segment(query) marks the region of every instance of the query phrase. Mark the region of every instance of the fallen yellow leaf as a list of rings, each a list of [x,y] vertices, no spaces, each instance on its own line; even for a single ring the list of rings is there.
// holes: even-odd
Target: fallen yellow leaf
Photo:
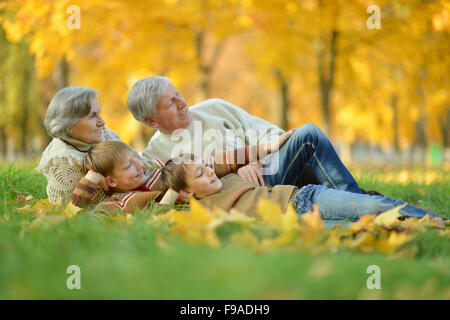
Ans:
[[[377,225],[388,228],[392,227],[392,226],[398,222],[398,218],[402,216],[403,215],[399,213],[399,210],[407,205],[406,203],[402,205],[387,211],[379,214],[374,220],[374,224]]]

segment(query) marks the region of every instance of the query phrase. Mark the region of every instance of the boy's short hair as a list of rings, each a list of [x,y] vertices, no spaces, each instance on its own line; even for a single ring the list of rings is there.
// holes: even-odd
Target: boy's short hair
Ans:
[[[160,180],[164,190],[172,189],[179,192],[187,187],[186,178],[186,172],[185,168],[186,162],[198,160],[198,158],[193,154],[185,154],[173,158],[167,161],[161,171]]]
[[[126,152],[136,152],[124,143],[120,141],[105,141],[96,144],[88,151],[87,155],[84,160],[82,166],[84,173],[86,173],[90,170],[92,170],[103,175],[105,177],[111,174],[114,168],[117,159],[121,159]]]

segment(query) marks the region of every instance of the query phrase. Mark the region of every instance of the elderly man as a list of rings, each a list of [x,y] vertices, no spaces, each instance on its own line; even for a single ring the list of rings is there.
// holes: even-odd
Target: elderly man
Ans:
[[[225,149],[236,148],[263,141],[269,141],[284,131],[262,119],[250,115],[242,109],[226,101],[219,99],[209,99],[189,108],[187,102],[168,78],[156,76],[142,79],[135,83],[128,94],[127,103],[129,109],[135,118],[142,123],[158,130],[151,139],[142,156],[149,159],[158,158],[164,161],[176,155],[178,151],[190,152],[198,150],[204,155],[220,152]],[[247,165],[239,169],[238,175],[245,180],[260,185],[275,185],[279,184],[303,186],[310,183],[321,184],[329,187],[357,193],[363,193],[353,177],[342,163],[329,140],[318,127],[311,123],[298,128],[280,149],[279,151],[266,157],[264,165],[256,163]],[[304,171],[306,165],[314,175]],[[249,131],[254,135],[246,135]]]

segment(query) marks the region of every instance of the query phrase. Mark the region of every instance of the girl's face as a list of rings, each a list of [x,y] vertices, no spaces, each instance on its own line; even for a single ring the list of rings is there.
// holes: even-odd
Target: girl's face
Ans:
[[[183,164],[185,166],[187,190],[185,191],[191,192],[198,198],[202,198],[213,194],[219,191],[222,187],[222,182],[218,178],[215,173],[213,169],[203,164],[194,163],[194,161]]]
[[[114,188],[114,190],[121,192],[127,192],[135,189],[143,185],[147,178],[144,173],[144,168],[142,164],[137,157],[137,155],[131,151],[128,151],[121,157],[117,159],[112,173],[110,176],[106,177],[106,181],[110,187]]]
[[[69,136],[80,141],[84,142],[88,144],[94,144],[103,141],[103,128],[105,123],[101,117],[100,114],[101,107],[96,99],[93,99],[91,103],[91,109],[89,113],[83,118],[77,122],[74,126],[69,129]]]

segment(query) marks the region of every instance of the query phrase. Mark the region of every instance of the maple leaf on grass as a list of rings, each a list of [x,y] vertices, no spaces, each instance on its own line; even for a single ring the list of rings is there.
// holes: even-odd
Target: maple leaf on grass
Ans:
[[[403,204],[392,209],[379,214],[374,220],[374,224],[377,225],[387,228],[389,228],[393,226],[398,223],[398,218],[402,216],[402,215],[399,211],[399,210],[407,205],[408,204]]]

